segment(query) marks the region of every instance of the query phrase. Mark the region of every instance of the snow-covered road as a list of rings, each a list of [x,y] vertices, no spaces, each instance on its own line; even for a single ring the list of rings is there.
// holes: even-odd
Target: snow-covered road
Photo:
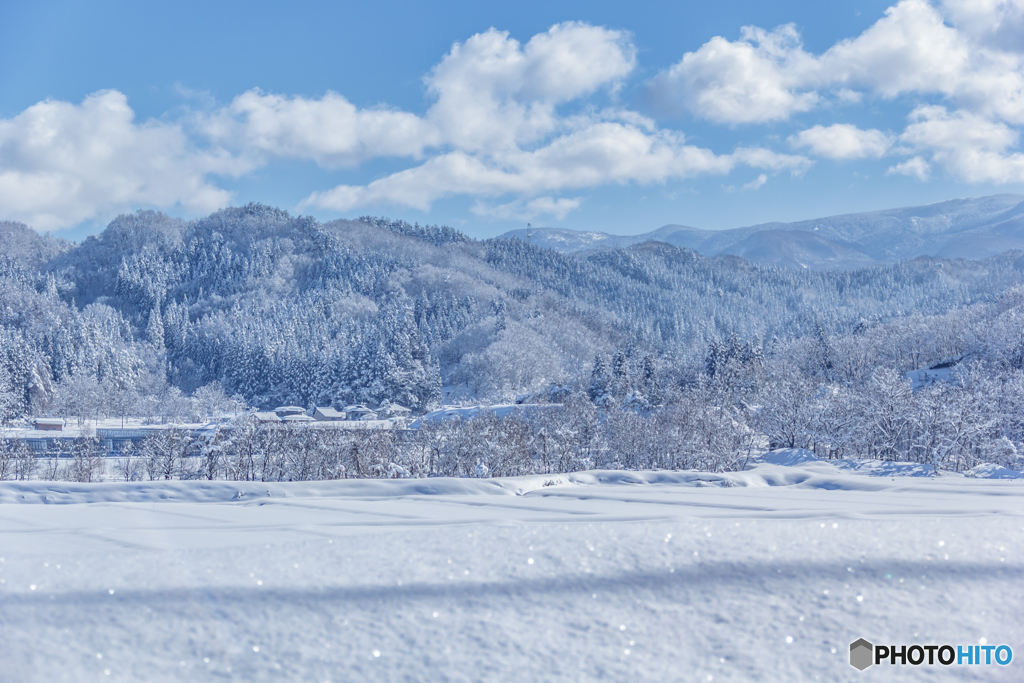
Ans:
[[[865,476],[814,461],[789,467],[767,464],[736,474],[606,472],[496,480],[345,481],[278,484],[199,482],[82,485],[41,482],[0,483],[0,681],[98,680],[505,681],[579,680],[688,681],[917,680],[1021,680],[1024,663],[1024,482],[979,479]],[[847,664],[848,645],[860,636],[877,643],[1006,643],[1016,655],[1010,666],[871,668],[861,674]]]

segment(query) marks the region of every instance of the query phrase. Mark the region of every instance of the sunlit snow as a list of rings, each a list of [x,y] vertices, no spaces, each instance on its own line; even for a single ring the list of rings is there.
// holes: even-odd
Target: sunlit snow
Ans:
[[[868,681],[846,662],[849,643],[861,637],[883,643],[1021,643],[1024,636],[1024,486],[1018,481],[943,476],[873,476],[790,453],[794,465],[763,463],[739,473],[601,471],[551,476],[492,479],[359,480],[297,483],[171,482],[84,484],[42,482],[0,483],[0,632],[3,681],[59,680],[70,671],[80,680],[457,680],[527,681],[566,680]],[[1005,668],[906,667],[900,680],[1020,680],[1016,662]]]

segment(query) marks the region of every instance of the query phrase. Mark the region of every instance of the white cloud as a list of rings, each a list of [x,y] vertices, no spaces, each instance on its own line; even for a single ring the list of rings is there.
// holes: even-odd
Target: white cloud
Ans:
[[[469,196],[478,215],[514,218],[537,215],[563,216],[579,207],[582,191],[607,185],[658,184],[707,175],[723,176],[742,166],[761,172],[745,189],[761,188],[773,173],[801,175],[813,166],[808,156],[845,160],[908,157],[888,170],[925,180],[938,171],[968,182],[1024,182],[1024,157],[1015,151],[1024,117],[1024,0],[947,0],[940,6],[921,0],[902,0],[865,31],[816,55],[805,50],[792,24],[771,30],[744,26],[737,41],[715,36],[648,83],[664,104],[728,125],[784,121],[803,111],[858,106],[885,98],[913,110],[903,134],[828,122],[795,132],[786,139],[796,154],[783,154],[757,144],[714,152],[620,104],[617,94],[637,67],[637,52],[628,33],[576,22],[561,23],[523,43],[494,28],[455,44],[423,79],[428,97],[424,111],[415,113],[383,107],[361,108],[334,91],[317,98],[249,90],[220,108],[201,97],[204,112],[180,120],[136,122],[124,96],[112,90],[94,94],[79,105],[47,100],[0,124],[0,212],[43,229],[55,229],[140,206],[181,207],[197,213],[223,206],[231,197],[210,179],[215,175],[237,175],[285,158],[307,160],[329,169],[351,167],[378,156],[411,160],[408,168],[361,184],[347,183],[306,196],[300,207],[348,211],[372,205],[395,205],[427,210],[439,198]]]
[[[342,185],[325,192],[311,194],[301,205],[344,211],[371,204],[398,204],[425,210],[437,199],[460,194],[483,197],[497,197],[508,194],[529,195],[610,184],[656,183],[708,174],[722,175],[741,165],[775,171],[786,170],[796,173],[804,172],[810,163],[805,157],[780,154],[762,148],[741,148],[728,155],[717,155],[709,150],[686,144],[681,135],[667,131],[652,133],[619,122],[593,121],[590,125],[552,140],[545,146],[529,151],[517,149],[504,154],[487,157],[457,151],[431,158],[423,164],[374,181],[365,186]]]
[[[762,173],[755,179],[749,183],[745,184],[743,187],[744,190],[756,191],[761,187],[766,184],[768,179],[766,174]]]
[[[793,176],[802,176],[814,163],[804,156],[781,154],[768,149],[759,147],[757,148],[738,148],[728,157],[736,164],[778,172],[788,170]]]
[[[976,113],[1024,124],[1024,72],[1022,3],[985,0],[977,5],[959,0],[947,3],[943,10],[959,20],[959,28],[948,25],[939,9],[924,0],[902,0],[859,36],[841,41],[819,56],[805,52],[795,29],[790,24],[770,32],[754,27],[744,27],[737,42],[715,37],[652,80],[651,88],[659,100],[674,103],[700,117],[721,123],[738,124],[783,120],[831,100],[848,105],[866,93],[888,99],[908,94],[943,96]]]
[[[329,92],[320,99],[310,99],[269,94],[254,89],[234,98],[229,106],[199,119],[199,127],[212,140],[250,155],[254,153],[290,158],[309,159],[324,167],[352,166],[371,158],[392,156],[420,158],[426,147],[440,144],[440,135],[435,127],[414,114],[382,108],[358,109],[341,95]]]
[[[481,202],[475,203],[471,210],[474,214],[481,216],[487,216],[500,219],[517,219],[524,220],[531,219],[539,215],[549,215],[560,221],[570,212],[578,208],[582,202],[582,198],[563,198],[539,197],[529,201],[519,200],[497,205],[491,205]]]
[[[636,63],[636,51],[625,32],[574,22],[553,25],[547,32],[536,35],[524,47],[506,32],[493,29],[474,35],[464,43],[456,43],[426,79],[429,88],[441,97],[478,97],[473,93],[486,93],[488,97],[510,97],[554,103],[569,101],[621,80],[632,71]]]
[[[425,210],[436,200],[458,194],[491,199],[513,194],[519,198],[494,207],[481,201],[476,208],[491,215],[502,212],[517,216],[528,210],[541,210],[531,197],[609,184],[657,183],[704,174],[725,174],[738,164],[764,169],[802,172],[810,164],[806,158],[758,149],[739,149],[723,156],[687,143],[681,134],[658,129],[653,121],[634,112],[615,108],[562,115],[556,107],[587,96],[602,88],[614,89],[635,67],[635,51],[624,33],[577,23],[565,23],[533,38],[524,46],[494,28],[455,45],[426,79],[429,91],[438,98],[424,118],[436,127],[449,150],[429,158],[425,163],[360,186],[344,185],[308,196],[300,206],[345,211],[371,204],[398,204]],[[550,206],[552,214],[573,208],[564,203]]]
[[[4,218],[23,221],[40,230],[56,230],[143,206],[169,207],[179,205],[191,212],[208,212],[228,204],[232,195],[207,181],[208,173],[239,174],[248,168],[222,151],[197,151],[179,125],[154,121],[138,124],[124,94],[109,89],[89,96],[79,105],[49,100],[34,105],[12,118],[0,120],[0,206]]]
[[[658,76],[653,82],[654,92],[662,103],[676,109],[685,108],[706,119],[726,123],[756,123],[786,119],[793,113],[809,110],[818,102],[819,96],[813,92],[800,92],[801,82],[807,80],[807,72],[815,69],[814,57],[803,51],[795,26],[787,25],[770,32],[754,27],[743,27],[740,41],[730,42],[721,37],[713,38],[696,51],[685,54],[682,60]]]
[[[588,97],[603,88],[613,93],[636,66],[636,51],[626,33],[575,22],[560,23],[523,44],[493,28],[455,45],[424,79],[430,96],[435,99],[423,117],[392,110],[360,110],[334,92],[319,100],[283,97],[254,90],[236,98],[230,106],[201,119],[200,128],[215,141],[237,150],[238,154],[306,158],[328,167],[356,163],[372,156],[428,157],[422,164],[360,186],[344,185],[308,196],[300,205],[345,211],[370,204],[390,203],[426,209],[438,198],[459,195],[491,198],[519,194],[506,211],[543,210],[557,214],[572,209],[567,200],[546,207],[536,195],[612,182],[654,182],[706,172],[724,173],[735,161],[684,144],[682,135],[658,131],[653,120],[620,108],[563,114],[558,107]]]
[[[886,175],[900,174],[915,177],[921,181],[927,181],[930,175],[930,166],[926,160],[918,156],[893,166],[887,170]]]
[[[908,98],[913,108],[907,128],[897,139],[879,130],[862,130],[848,124],[818,125],[791,135],[787,142],[814,155],[834,159],[879,158],[887,154],[903,154],[913,157],[888,169],[890,174],[907,174],[925,181],[939,168],[954,179],[975,183],[1024,182],[1024,157],[1013,150],[1019,140],[1018,126],[1024,124],[1024,0],[946,0],[939,5],[922,0],[903,0],[886,10],[885,15],[861,34],[839,42],[818,56],[806,52],[794,27],[787,25],[770,32],[745,26],[738,41],[715,37],[652,80],[650,86],[657,96],[706,119],[732,125],[784,120],[828,101],[837,106],[857,106],[866,96],[885,99]],[[949,108],[935,105],[936,96],[953,105]]]
[[[863,93],[845,88],[841,88],[835,92],[835,96],[838,101],[844,104],[860,104],[863,100]]]
[[[910,114],[910,123],[900,138],[901,143],[921,154],[929,156],[932,164],[940,166],[953,176],[969,182],[1009,183],[1024,182],[1024,154],[1009,151],[1019,141],[1019,133],[1004,123],[995,122],[973,113],[964,111],[948,112],[943,106],[920,106]]]
[[[820,58],[814,80],[818,84],[828,86],[862,87],[889,98],[908,92],[950,93],[970,65],[971,51],[957,31],[945,24],[940,13],[924,0],[904,0],[886,10],[885,16],[857,37],[837,43]]]
[[[807,149],[813,154],[830,159],[845,160],[868,158],[879,158],[885,155],[893,143],[890,136],[878,130],[862,130],[850,124],[834,124],[827,127],[817,125],[789,137],[787,142],[795,148]]]
[[[943,0],[942,5],[943,9],[953,26],[969,35],[975,40],[1004,50],[1017,51],[1024,51],[1024,0]]]
[[[472,152],[493,152],[539,141],[565,124],[556,113],[556,106],[590,94],[603,87],[613,88],[635,68],[635,50],[625,33],[573,22],[554,25],[549,31],[535,36],[524,46],[504,32],[493,29],[473,36],[464,43],[457,43],[425,79],[429,92],[438,99],[426,116],[442,132],[445,142],[456,149]]]
[[[613,89],[636,67],[635,51],[626,33],[575,22],[560,23],[522,45],[506,32],[490,29],[455,45],[424,79],[430,95],[436,99],[424,116],[384,108],[360,109],[333,91],[318,99],[267,94],[255,89],[236,97],[229,106],[199,118],[199,127],[207,136],[244,154],[256,152],[271,156],[310,159],[325,167],[352,165],[373,157],[394,156],[420,158],[428,148],[442,147],[471,153],[494,154],[516,149],[581,124],[576,118],[560,116],[555,107],[606,88]],[[650,127],[654,124],[634,112],[609,111],[606,116]]]

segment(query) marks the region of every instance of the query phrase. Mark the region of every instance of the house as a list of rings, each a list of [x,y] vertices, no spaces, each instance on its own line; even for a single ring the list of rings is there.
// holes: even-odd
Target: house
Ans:
[[[346,414],[331,407],[316,407],[313,418],[318,421],[342,421],[346,419]]]
[[[381,416],[394,417],[406,417],[411,414],[412,410],[399,404],[393,403],[386,399],[384,399],[381,403],[376,412]]]
[[[0,430],[0,439],[11,439],[20,441],[31,448],[38,457],[47,456],[70,457],[74,446],[80,439],[86,439],[105,456],[121,456],[130,449],[136,449],[147,437],[168,429],[177,429],[187,431],[194,436],[206,425],[195,423],[154,425],[142,424],[141,420],[130,419],[128,427],[112,426],[120,424],[120,419],[100,420],[95,428],[88,426],[82,427],[56,420],[62,426],[58,430],[41,428],[34,420],[32,428],[20,428]],[[278,419],[272,412],[273,419]]]
[[[298,423],[315,422],[314,418],[308,416],[304,414],[289,414],[282,417],[281,416],[281,420],[286,423]]]
[[[96,436],[101,439],[108,454],[122,453],[127,449],[137,447],[146,437],[155,432],[156,428],[146,427],[137,427],[135,428],[102,428],[96,429]]]
[[[299,415],[305,415],[305,409],[297,406],[282,406],[275,409],[274,411],[280,418],[284,418],[288,416]]]
[[[60,418],[37,418],[32,421],[34,429],[41,431],[63,431],[64,424],[64,420]]]
[[[348,420],[372,420],[377,419],[376,413],[363,404],[357,404],[344,407],[344,412]]]
[[[252,415],[261,423],[280,423],[283,421],[276,412],[256,412]]]

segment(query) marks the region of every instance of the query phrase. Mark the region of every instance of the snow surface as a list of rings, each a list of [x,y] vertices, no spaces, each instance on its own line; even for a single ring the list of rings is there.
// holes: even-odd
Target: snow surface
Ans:
[[[895,462],[867,459],[852,459],[820,460],[811,450],[794,448],[770,451],[759,459],[761,462],[789,466],[799,466],[815,465],[809,471],[834,471],[835,469],[873,476],[900,476],[929,477],[940,476],[933,465],[909,462]],[[971,476],[982,478],[1016,478],[1011,474],[1022,474],[997,466],[980,466],[971,471]],[[952,476],[947,472],[944,476]]]
[[[1024,641],[1024,488],[1020,481],[952,476],[898,476],[898,469],[867,477],[855,467],[814,460],[807,452],[776,452],[751,468],[737,473],[605,471],[502,479],[359,480],[291,483],[177,482],[82,484],[40,482],[0,483],[0,681],[100,680],[507,681],[582,680],[805,681],[932,680],[1019,680]],[[861,636],[877,643],[1009,643],[1017,656],[1009,667],[907,667],[897,672],[876,666],[861,674],[847,664],[848,644]]]
[[[1014,470],[992,463],[983,463],[966,472],[967,476],[992,479],[1024,479],[1024,472]]]

